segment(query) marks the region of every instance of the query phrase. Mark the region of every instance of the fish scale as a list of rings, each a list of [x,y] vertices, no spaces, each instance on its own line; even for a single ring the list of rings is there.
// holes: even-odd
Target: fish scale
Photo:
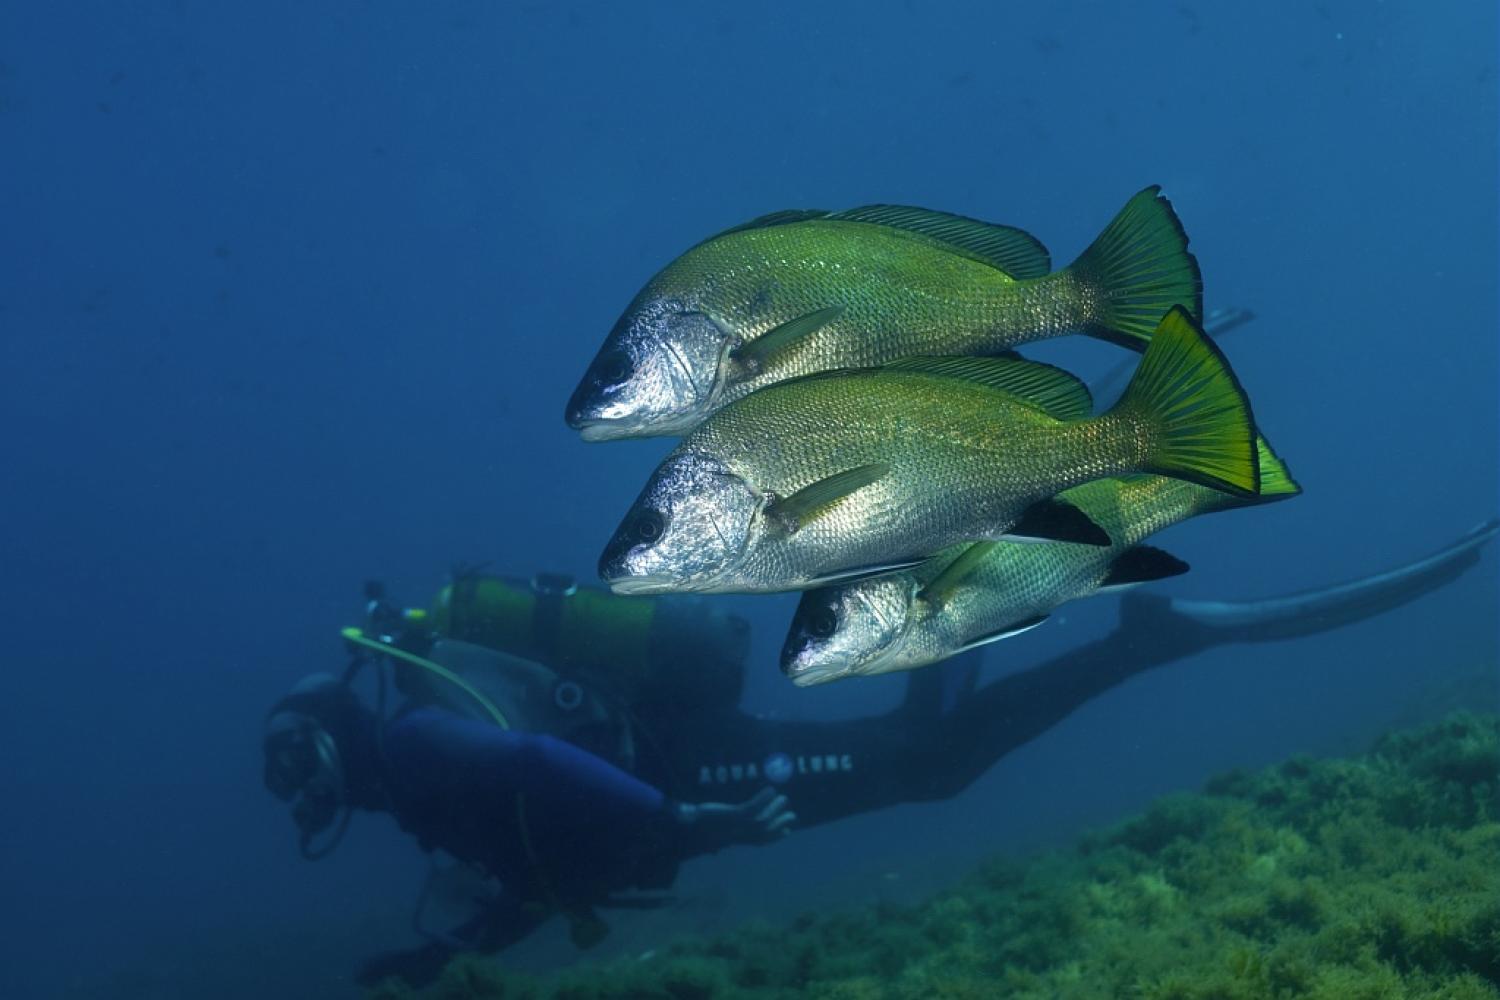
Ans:
[[[600,556],[600,575],[621,593],[768,591],[794,589],[915,562],[959,541],[998,538],[1019,526],[1019,534],[1100,544],[1109,541],[1101,528],[1076,509],[1047,499],[1070,486],[1106,476],[1151,470],[1250,496],[1259,492],[1253,420],[1246,397],[1219,353],[1183,309],[1174,308],[1161,322],[1126,392],[1111,411],[1093,418],[1087,388],[1065,371],[1015,358],[915,357],[884,367],[827,372],[772,384],[716,412],[685,437],[658,467]]]
[[[1073,265],[1052,273],[1045,249],[1021,231],[918,209],[876,205],[841,213],[791,212],[737,227],[692,247],[651,279],[617,322],[567,404],[566,419],[589,440],[687,433],[709,414],[775,382],[827,370],[878,366],[912,355],[994,354],[1028,342],[1080,332],[1144,351],[1156,323],[1173,305],[1201,313],[1201,280],[1184,233],[1168,203],[1153,186],[1137,194]]]
[[[1109,574],[1114,559],[1160,529],[1205,511],[1229,507],[1234,501],[1222,492],[1165,477],[1137,476],[1089,482],[1066,492],[1065,497],[1108,531],[1113,544],[1101,548],[1062,544],[1018,545],[1002,543],[941,606],[919,601],[914,609],[906,655],[913,667],[937,661],[975,640],[982,632],[1045,614],[1061,604],[1094,593]],[[963,549],[947,551],[912,572],[925,585]]]
[[[747,576],[781,580],[814,577],[842,562],[861,564],[924,556],[956,541],[998,536],[1033,502],[1074,484],[1134,467],[1140,459],[1133,437],[1113,420],[1062,423],[1004,392],[966,381],[898,371],[870,371],[773,385],[712,417],[678,447],[716,457],[760,492],[784,497],[835,472],[872,462],[890,462],[891,475],[843,500],[779,545],[762,546],[746,565]]]
[[[949,547],[918,567],[883,577],[808,591],[799,607],[784,648],[782,668],[796,683],[805,685],[926,666],[1040,620],[1060,605],[1096,593],[1114,577],[1118,560],[1155,532],[1197,515],[1296,496],[1301,490],[1263,438],[1258,444],[1264,482],[1260,496],[1241,499],[1204,486],[1160,476],[1140,475],[1102,479],[1072,488],[1060,495],[1109,532],[1110,546],[1001,543],[972,550],[984,554],[973,560],[969,543]],[[1186,568],[1165,557],[1150,564],[1164,575]],[[815,633],[816,618],[836,614],[837,630]],[[964,571],[955,570],[964,555],[972,556]]]
[[[671,294],[674,288],[703,285],[713,293],[686,299],[748,342],[791,320],[834,302],[843,306],[843,315],[778,355],[768,371],[726,385],[716,403],[722,406],[773,382],[828,369],[873,366],[907,355],[986,353],[1079,330],[1095,319],[1087,296],[1067,274],[1021,283],[1000,271],[917,235],[861,223],[821,221],[739,233],[708,249],[652,289],[658,294]],[[777,250],[749,269],[738,264],[750,246],[775,243]],[[775,286],[766,286],[769,275],[778,275]]]

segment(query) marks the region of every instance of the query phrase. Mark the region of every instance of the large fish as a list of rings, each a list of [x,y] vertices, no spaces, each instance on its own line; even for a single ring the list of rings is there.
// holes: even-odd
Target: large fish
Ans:
[[[782,212],[729,230],[690,249],[653,278],[619,319],[569,401],[565,419],[588,440],[684,434],[718,408],[774,381],[835,368],[876,366],[908,356],[990,354],[1035,340],[1081,332],[1143,350],[1159,319],[1175,304],[1201,314],[1201,279],[1185,234],[1167,200],[1153,186],[1137,194],[1072,266],[1051,274],[1048,253],[1033,237],[1019,230],[927,210],[895,206],[872,206],[840,212]]]
[[[1186,572],[1187,565],[1161,550],[1139,544],[1155,532],[1196,515],[1295,496],[1301,489],[1263,439],[1258,440],[1261,493],[1247,499],[1165,476],[1141,475],[1096,480],[1067,490],[1058,498],[1079,508],[1109,533],[1112,545],[1101,547],[1066,543],[1034,544],[987,542],[960,544],[913,569],[805,592],[791,625],[781,656],[782,671],[800,686],[922,667],[1037,625],[1057,606],[1072,600]]]
[[[1247,496],[1260,492],[1254,426],[1248,402],[1220,353],[1179,306],[1163,319],[1119,404],[1096,418],[1086,386],[1062,370],[1013,358],[913,358],[883,368],[824,373],[773,385],[720,410],[679,443],[656,470],[600,557],[600,574],[617,593],[773,591],[800,589],[914,564],[955,542],[1021,536],[1110,544],[1107,534],[1075,508],[1049,498],[1089,479],[1151,470]]]

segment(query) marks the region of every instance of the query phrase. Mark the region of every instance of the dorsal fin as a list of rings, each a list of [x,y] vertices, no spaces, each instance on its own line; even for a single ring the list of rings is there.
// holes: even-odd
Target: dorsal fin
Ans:
[[[909,206],[877,204],[832,213],[826,216],[830,220],[862,222],[915,232],[947,244],[1000,270],[1017,280],[1043,277],[1051,271],[1050,254],[1034,236],[1017,228],[985,222],[957,215]]]
[[[982,541],[970,545],[948,564],[941,572],[923,587],[918,596],[937,608],[941,608],[958,588],[1001,543],[993,541]]]
[[[1022,359],[1016,356],[976,357],[943,356],[923,357],[903,358],[886,366],[891,369],[914,371],[972,381],[1008,392],[1059,420],[1080,420],[1092,413],[1093,400],[1085,384],[1075,376],[1055,366]]]
[[[707,238],[701,242],[706,243],[723,236],[733,233],[825,218],[831,214],[826,210],[790,209],[768,213],[752,219],[746,222],[730,227]]]

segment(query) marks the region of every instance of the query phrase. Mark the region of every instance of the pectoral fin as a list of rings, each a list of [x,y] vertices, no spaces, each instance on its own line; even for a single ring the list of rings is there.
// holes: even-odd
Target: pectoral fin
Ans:
[[[1100,546],[1107,546],[1113,544],[1107,532],[1076,506],[1054,497],[1035,503],[1024,512],[1018,521],[1007,529],[1003,540],[1021,542],[1046,542],[1059,541]]]
[[[759,371],[770,358],[790,345],[817,331],[842,314],[844,306],[834,305],[793,319],[777,326],[735,350],[734,358],[753,370]]]
[[[936,608],[941,608],[959,587],[1001,542],[986,541],[975,543],[969,546],[955,558],[920,591],[919,598],[930,603]]]
[[[890,471],[889,463],[877,462],[856,467],[816,481],[783,498],[775,499],[766,512],[782,523],[788,531],[794,531],[804,526],[821,513],[851,494],[877,481]]]

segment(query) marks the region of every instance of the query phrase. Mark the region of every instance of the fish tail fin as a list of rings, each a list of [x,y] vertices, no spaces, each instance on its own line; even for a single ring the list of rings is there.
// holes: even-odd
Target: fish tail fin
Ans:
[[[1258,496],[1262,485],[1256,431],[1250,403],[1219,349],[1179,305],[1162,318],[1123,396],[1110,413],[1133,424],[1136,439],[1143,442],[1145,471],[1171,476],[1244,497]]]
[[[1294,478],[1283,460],[1277,455],[1262,435],[1256,439],[1260,480],[1259,496],[1262,500],[1271,501],[1289,498],[1298,495],[1302,492],[1302,487]]]
[[[1139,351],[1145,350],[1161,318],[1174,306],[1182,306],[1194,318],[1202,316],[1202,279],[1196,259],[1188,249],[1188,236],[1159,186],[1149,187],[1135,195],[1067,270],[1083,287],[1086,300],[1094,304],[1081,332]]]

